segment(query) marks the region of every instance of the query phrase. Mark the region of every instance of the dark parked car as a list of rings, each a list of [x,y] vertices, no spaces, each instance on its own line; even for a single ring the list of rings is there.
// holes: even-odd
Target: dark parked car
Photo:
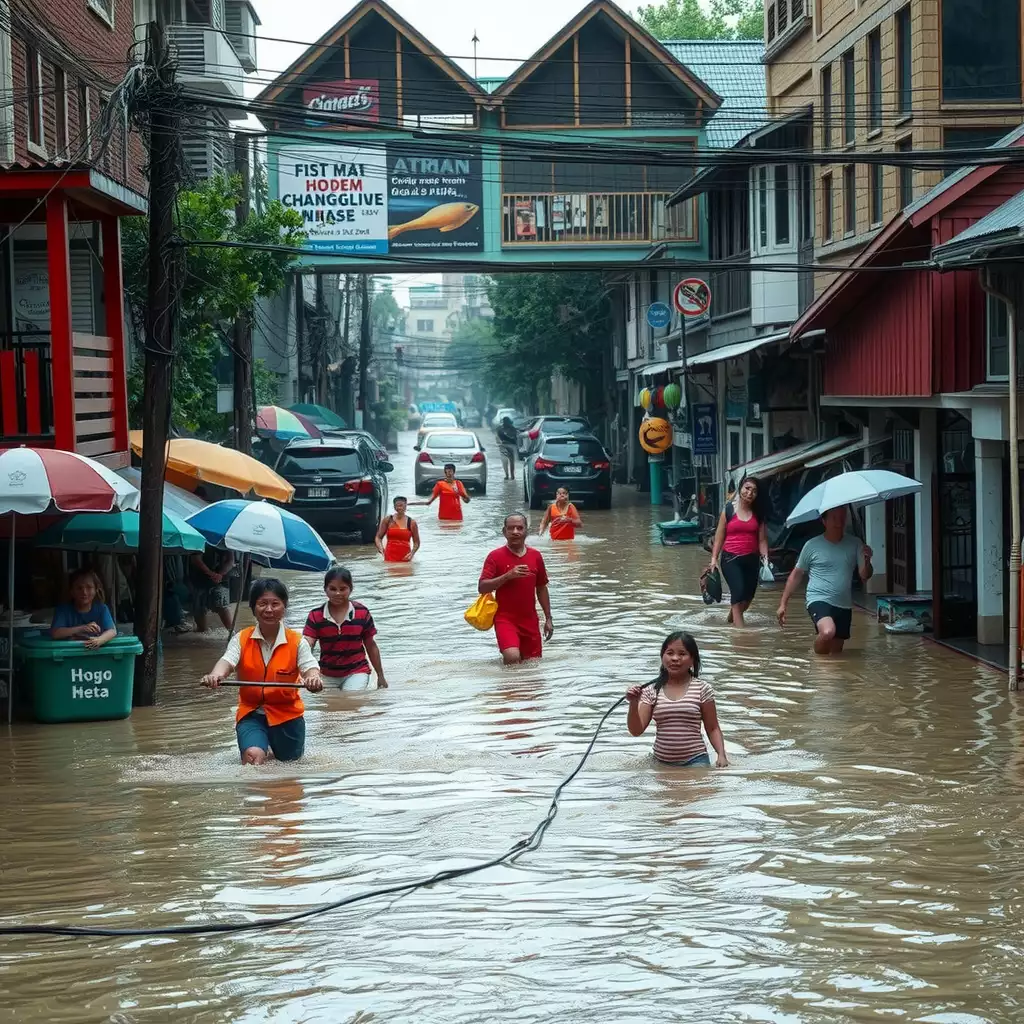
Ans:
[[[353,440],[360,439],[364,441],[379,461],[390,461],[390,454],[384,444],[368,431],[355,428],[347,428],[343,429],[332,429],[324,431],[326,438],[345,438]]]
[[[386,475],[394,469],[391,463],[379,458],[361,438],[326,437],[322,439],[305,439],[293,441],[282,452],[275,467],[276,471],[295,487],[295,496],[285,507],[307,521],[322,534],[358,533],[363,543],[372,543],[383,511],[388,507],[388,483]]]
[[[534,510],[543,509],[545,501],[553,501],[558,488],[563,486],[569,489],[572,501],[601,509],[610,509],[612,497],[610,457],[598,439],[590,435],[542,437],[540,449],[526,458],[524,466],[524,498]]]
[[[545,415],[534,418],[524,429],[519,429],[517,447],[520,457],[524,458],[537,449],[541,434],[564,436],[576,434],[592,434],[592,428],[587,418],[583,416],[565,416]]]

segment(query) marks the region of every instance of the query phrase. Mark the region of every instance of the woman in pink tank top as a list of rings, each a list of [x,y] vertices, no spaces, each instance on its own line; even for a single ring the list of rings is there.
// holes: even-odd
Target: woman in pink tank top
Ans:
[[[759,480],[749,476],[742,483],[732,502],[727,503],[720,517],[713,544],[711,566],[718,567],[721,559],[721,568],[730,592],[730,612],[728,621],[739,626],[744,626],[744,614],[755,596],[761,563],[768,560],[768,549],[766,525],[758,508]]]

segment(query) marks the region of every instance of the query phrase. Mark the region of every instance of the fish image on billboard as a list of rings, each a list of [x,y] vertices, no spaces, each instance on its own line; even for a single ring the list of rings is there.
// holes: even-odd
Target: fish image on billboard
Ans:
[[[470,221],[479,211],[479,205],[468,202],[450,202],[433,207],[421,215],[405,223],[392,225],[388,229],[388,239],[390,240],[403,233],[410,231],[437,230],[442,233],[455,231]]]

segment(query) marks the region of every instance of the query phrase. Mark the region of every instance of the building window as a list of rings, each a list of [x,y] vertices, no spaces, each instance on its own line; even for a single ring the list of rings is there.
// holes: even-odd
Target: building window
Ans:
[[[986,323],[987,349],[987,380],[1009,380],[1009,320],[1007,307],[1002,300],[990,294],[987,298]]]
[[[872,226],[880,224],[883,218],[883,186],[884,166],[880,163],[869,164],[870,186],[870,221]]]
[[[952,174],[960,167],[973,161],[971,153],[965,151],[974,151],[986,149],[1001,139],[1005,133],[1005,128],[953,128],[943,130],[943,149],[948,150],[965,150],[962,162],[951,161],[944,166],[943,173],[945,177]]]
[[[821,71],[822,124],[822,142],[823,148],[828,149],[832,147],[832,114],[833,102],[831,65],[827,65]]]
[[[825,242],[831,241],[834,235],[833,214],[833,174],[827,173],[822,178],[823,233],[822,237]]]
[[[810,164],[802,164],[800,170],[800,217],[801,221],[800,234],[801,241],[805,243],[813,242],[814,232],[813,203],[813,179],[812,168]]]
[[[28,143],[40,150],[44,148],[44,113],[41,57],[38,51],[30,46],[26,46],[26,81],[28,125]]]
[[[759,248],[763,250],[768,248],[768,176],[766,167],[760,167],[758,171],[758,189],[757,193],[758,213],[757,217]]]
[[[897,93],[897,110],[900,115],[906,116],[912,112],[912,56],[911,11],[909,4],[897,12],[895,20]]]
[[[789,169],[787,165],[777,165],[774,169],[774,232],[775,244],[779,246],[788,245],[790,241],[790,212]]]
[[[109,27],[113,28],[114,22],[114,0],[87,0],[87,7],[101,18]]]
[[[55,65],[53,70],[54,78],[55,130],[56,137],[55,146],[58,155],[64,156],[68,155],[69,141],[67,80],[65,70],[61,67]]]
[[[876,29],[868,35],[867,45],[868,61],[869,119],[869,132],[880,131],[882,126],[882,67],[881,36],[880,29]]]
[[[777,9],[777,30],[779,35],[782,35],[786,30],[788,26],[788,9],[787,7],[789,0],[778,0],[776,5]]]
[[[91,159],[93,152],[92,143],[90,90],[88,84],[80,83],[78,89],[78,115],[79,131],[75,147],[83,149],[87,158]]]
[[[843,167],[843,185],[844,189],[843,204],[844,214],[843,227],[845,236],[855,234],[856,230],[856,165],[850,164]]]
[[[1020,102],[1021,97],[1021,59],[1020,4],[1015,2],[993,2],[989,0],[942,0],[941,27],[942,51],[942,100],[971,102],[1000,101]]]
[[[906,164],[901,163],[898,168],[899,176],[899,199],[901,209],[905,208],[913,201],[914,195],[914,173],[913,168]],[[896,151],[900,153],[912,153],[912,138],[909,136],[896,142]]]
[[[419,319],[417,322],[417,331],[421,333],[434,333],[434,319]]]
[[[774,3],[768,5],[766,10],[767,36],[767,42],[770,43],[776,38],[776,13]]]
[[[855,119],[856,113],[854,52],[852,48],[843,54],[841,59],[842,65],[843,99],[844,106],[843,121],[843,133],[844,143],[848,145],[855,143]]]

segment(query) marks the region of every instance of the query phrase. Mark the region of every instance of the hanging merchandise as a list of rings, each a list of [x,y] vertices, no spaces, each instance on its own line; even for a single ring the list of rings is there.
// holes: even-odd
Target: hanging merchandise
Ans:
[[[650,454],[662,454],[672,447],[673,429],[670,422],[660,417],[649,417],[644,419],[639,428],[639,441],[643,449]]]
[[[647,388],[643,388],[639,394],[639,403],[644,410],[649,410],[651,407],[652,396],[650,390]]]
[[[653,406],[656,408],[665,408],[664,397],[664,386],[660,386],[654,391],[653,402]]]
[[[681,389],[678,384],[674,383],[668,385],[664,388],[663,397],[665,407],[669,409],[675,409],[679,407],[681,402]]]

